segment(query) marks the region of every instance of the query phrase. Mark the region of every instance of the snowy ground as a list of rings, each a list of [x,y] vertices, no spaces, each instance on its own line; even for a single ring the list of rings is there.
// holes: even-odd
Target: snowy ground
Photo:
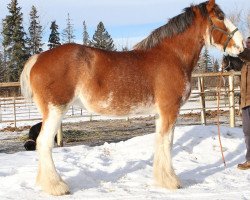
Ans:
[[[241,171],[236,168],[237,163],[244,161],[245,149],[242,130],[238,128],[222,128],[222,139],[227,166],[225,169],[222,161],[218,143],[216,126],[184,126],[182,127],[176,127],[175,136],[175,142],[173,150],[173,163],[177,174],[182,182],[183,188],[175,191],[171,191],[155,187],[152,178],[152,166],[154,143],[154,134],[134,138],[125,142],[113,143],[95,147],[81,146],[57,148],[53,149],[53,154],[57,169],[65,181],[69,184],[71,191],[70,195],[59,197],[54,197],[43,193],[40,189],[35,186],[35,180],[37,168],[37,152],[21,152],[13,154],[0,153],[0,200],[15,199],[37,199],[35,200],[60,199],[64,200],[71,199],[122,199],[126,200],[143,199],[183,199],[187,200],[200,199],[204,200],[219,199],[231,200],[240,199],[250,199],[250,171]],[[0,134],[1,140],[4,134]]]

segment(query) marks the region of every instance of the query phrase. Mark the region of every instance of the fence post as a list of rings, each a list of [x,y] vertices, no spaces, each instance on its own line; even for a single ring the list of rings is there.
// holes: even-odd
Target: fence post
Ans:
[[[0,100],[0,122],[2,122],[2,113],[1,102],[1,98]]]
[[[57,137],[57,144],[59,147],[63,147],[63,139],[62,126],[62,122],[58,130]]]
[[[16,123],[16,104],[15,95],[13,98],[14,114],[14,124],[15,128],[17,128]]]
[[[230,120],[230,127],[235,127],[235,109],[234,94],[234,74],[230,74],[228,79],[229,81],[229,104]]]
[[[202,109],[201,112],[201,123],[202,125],[206,125],[206,118],[205,107],[206,109],[205,102],[204,86],[204,77],[198,77],[198,87],[200,94],[200,101]]]

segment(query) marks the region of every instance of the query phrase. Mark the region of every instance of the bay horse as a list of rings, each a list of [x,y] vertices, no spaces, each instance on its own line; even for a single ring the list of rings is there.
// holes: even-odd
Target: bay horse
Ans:
[[[64,115],[71,105],[77,103],[85,107],[88,111],[104,115],[121,116],[140,114],[158,114],[156,134],[156,143],[153,168],[154,177],[157,185],[171,189],[179,189],[181,185],[172,165],[171,151],[173,142],[173,129],[180,108],[187,100],[190,94],[191,86],[190,82],[192,71],[198,60],[203,45],[212,45],[231,55],[236,55],[243,51],[243,38],[238,30],[225,16],[223,12],[214,0],[205,2],[185,8],[183,12],[152,32],[148,37],[136,45],[133,50],[125,52],[112,52],[76,44],[67,44],[31,57],[25,65],[20,78],[22,93],[25,97],[33,99],[42,115],[42,129],[37,141],[37,147],[39,159],[37,180],[37,184],[46,192],[53,195],[69,194],[69,188],[57,172],[52,157],[52,150],[55,136]]]

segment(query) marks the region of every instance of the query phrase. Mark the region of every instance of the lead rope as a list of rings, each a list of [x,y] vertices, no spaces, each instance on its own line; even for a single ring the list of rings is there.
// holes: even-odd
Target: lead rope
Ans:
[[[222,68],[219,76],[219,80],[217,82],[217,96],[218,94],[217,102],[217,123],[218,135],[220,147],[223,163],[224,163],[224,167],[226,167],[226,162],[224,156],[222,144],[221,140],[220,125],[220,102],[221,88],[222,76],[224,67],[223,66],[222,64]]]

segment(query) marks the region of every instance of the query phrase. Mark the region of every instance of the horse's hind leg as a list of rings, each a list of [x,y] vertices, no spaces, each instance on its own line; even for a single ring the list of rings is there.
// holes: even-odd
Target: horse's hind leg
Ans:
[[[37,140],[37,147],[39,158],[39,162],[37,180],[37,184],[46,192],[53,195],[61,195],[69,193],[69,189],[66,183],[62,180],[60,176],[56,171],[54,163],[52,157],[52,150],[54,143],[54,139],[57,131],[60,125],[65,109],[64,107],[59,107],[51,105],[46,106],[42,107],[43,121],[41,132]],[[41,109],[41,104],[40,107]]]
[[[157,122],[156,139],[156,144],[154,158],[154,165],[153,167],[155,180],[157,185],[171,189],[175,189],[180,188],[180,182],[177,177],[172,166],[171,149],[172,149],[174,125],[178,113],[178,109],[173,110],[173,108],[170,109],[160,109],[159,118]]]

